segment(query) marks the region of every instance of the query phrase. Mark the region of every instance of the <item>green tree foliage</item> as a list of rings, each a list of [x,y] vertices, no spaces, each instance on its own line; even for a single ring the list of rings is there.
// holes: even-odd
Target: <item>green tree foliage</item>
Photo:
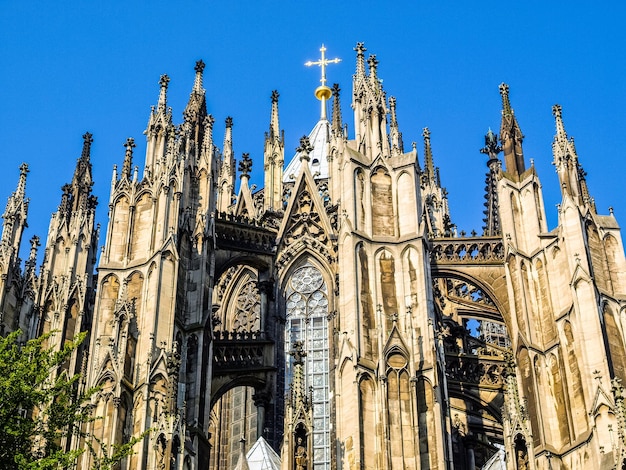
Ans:
[[[46,346],[54,332],[29,341],[22,346],[18,342],[20,331],[0,339],[0,470],[56,470],[70,468],[85,451],[94,453],[95,467],[100,470],[112,469],[123,458],[132,453],[132,446],[144,436],[133,438],[130,442],[114,448],[111,455],[96,456],[93,450],[96,443],[93,437],[84,433],[84,424],[100,418],[91,415],[91,398],[98,389],[89,389],[79,392],[80,374],[68,375],[62,366],[85,339],[85,334],[81,334],[73,341],[67,343],[59,352]],[[82,449],[67,451],[67,443],[81,439]]]

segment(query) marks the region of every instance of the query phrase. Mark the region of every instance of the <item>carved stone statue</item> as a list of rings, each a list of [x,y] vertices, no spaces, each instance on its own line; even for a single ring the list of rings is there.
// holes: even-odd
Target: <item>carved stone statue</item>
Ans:
[[[295,454],[295,458],[296,470],[307,470],[307,453],[306,448],[301,437],[298,437],[297,441],[297,445]]]

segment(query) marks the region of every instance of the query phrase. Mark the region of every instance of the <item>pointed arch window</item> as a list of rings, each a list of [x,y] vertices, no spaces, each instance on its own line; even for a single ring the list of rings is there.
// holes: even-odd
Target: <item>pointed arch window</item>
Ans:
[[[289,354],[295,341],[303,341],[307,355],[305,359],[306,388],[312,390],[314,427],[313,432],[313,464],[316,469],[330,469],[330,397],[329,350],[328,319],[329,312],[328,289],[321,272],[318,268],[308,262],[293,272],[288,281],[286,289],[286,316],[285,355]],[[291,384],[292,374],[290,361],[286,361],[288,365],[286,371],[286,388]]]

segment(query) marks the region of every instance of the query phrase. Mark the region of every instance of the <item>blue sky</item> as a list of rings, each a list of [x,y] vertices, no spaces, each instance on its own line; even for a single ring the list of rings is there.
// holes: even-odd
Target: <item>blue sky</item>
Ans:
[[[221,147],[225,118],[232,115],[236,157],[248,151],[254,162],[252,182],[261,186],[263,139],[269,124],[271,90],[279,90],[280,123],[286,134],[286,160],[292,156],[301,136],[308,133],[319,117],[319,106],[312,93],[319,81],[319,68],[304,68],[305,61],[318,59],[320,43],[326,44],[329,57],[341,57],[343,62],[328,67],[328,82],[341,84],[343,116],[352,137],[351,90],[355,42],[364,42],[368,53],[376,54],[386,93],[397,98],[398,119],[407,151],[415,140],[423,164],[422,127],[430,127],[435,164],[441,168],[442,184],[448,188],[452,219],[463,231],[481,230],[486,157],[479,153],[487,129],[499,130],[501,105],[498,84],[508,82],[512,105],[525,136],[524,147],[527,164],[533,158],[541,180],[549,226],[554,229],[560,193],[550,150],[555,128],[550,106],[561,103],[567,133],[575,138],[579,156],[588,176],[589,189],[602,215],[612,206],[619,222],[626,225],[626,193],[624,189],[624,167],[626,43],[623,26],[626,8],[622,2],[604,2],[601,8],[582,1],[519,2],[415,1],[374,2],[282,1],[157,1],[61,2],[0,0],[0,133],[1,145],[0,202],[15,189],[21,161],[31,165],[26,189],[31,200],[26,240],[35,233],[45,239],[50,216],[60,202],[61,186],[70,181],[85,130],[93,133],[92,158],[103,244],[112,167],[122,162],[126,137],[136,138],[135,163],[142,166],[145,148],[144,131],[152,104],[157,104],[159,75],[166,73],[171,77],[168,98],[178,124],[192,87],[195,61],[201,58],[207,63],[204,78],[209,112],[216,118],[214,137]]]

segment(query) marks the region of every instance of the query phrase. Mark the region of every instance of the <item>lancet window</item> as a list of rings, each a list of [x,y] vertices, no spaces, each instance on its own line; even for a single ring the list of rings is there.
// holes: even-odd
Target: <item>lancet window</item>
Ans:
[[[328,288],[319,269],[308,262],[294,271],[289,280],[286,289],[286,318],[285,353],[289,354],[295,341],[303,341],[306,354],[304,360],[307,390],[312,389],[314,426],[313,433],[313,464],[316,469],[330,469],[330,406],[328,317],[329,313]],[[288,364],[285,383],[288,387],[291,383],[292,371]]]

